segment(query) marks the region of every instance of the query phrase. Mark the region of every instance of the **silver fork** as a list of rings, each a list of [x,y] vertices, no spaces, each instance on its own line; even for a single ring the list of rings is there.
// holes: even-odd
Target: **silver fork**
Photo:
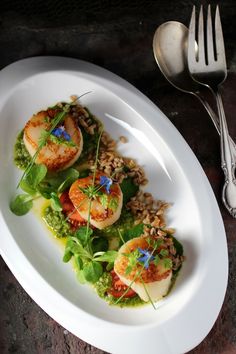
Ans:
[[[220,124],[220,131],[221,135],[220,139],[221,147],[221,166],[224,172],[225,177],[225,181],[222,192],[222,199],[224,204],[231,215],[236,219],[236,187],[235,172],[236,162],[234,161],[229,139],[228,129],[221,96],[219,91],[219,87],[224,81],[227,75],[227,71],[225,55],[224,42],[218,5],[216,8],[215,19],[215,35],[213,35],[212,27],[211,10],[210,5],[208,6],[207,23],[206,35],[204,38],[204,28],[203,9],[201,5],[198,26],[198,35],[197,40],[198,44],[198,48],[196,48],[195,21],[195,5],[193,9],[189,28],[188,45],[188,63],[189,71],[195,81],[208,87],[211,91],[216,99]]]

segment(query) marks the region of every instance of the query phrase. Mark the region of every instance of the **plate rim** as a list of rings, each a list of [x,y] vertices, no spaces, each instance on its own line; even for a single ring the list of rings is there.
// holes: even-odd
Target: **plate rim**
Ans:
[[[214,324],[223,303],[227,286],[228,272],[228,260],[226,236],[223,221],[213,192],[209,182],[198,160],[181,134],[155,104],[151,101],[136,88],[125,80],[105,69],[91,63],[77,59],[65,57],[57,57],[43,56],[23,59],[9,65],[0,71],[0,105],[4,104],[5,100],[10,94],[16,83],[20,83],[23,77],[27,78],[34,74],[43,72],[72,71],[85,72],[89,69],[90,75],[96,76],[106,80],[107,85],[117,89],[120,88],[124,91],[122,101],[128,102],[136,99],[136,112],[142,112],[141,105],[152,112],[157,113],[160,117],[162,125],[160,128],[164,136],[167,129],[175,138],[180,151],[176,151],[178,162],[185,173],[192,169],[197,172],[202,179],[199,186],[207,191],[207,195],[205,209],[211,209],[211,216],[215,215],[214,224],[211,217],[212,229],[221,235],[221,249],[224,256],[224,263],[221,276],[222,280],[222,285],[221,294],[218,294],[218,299],[211,317],[206,326],[206,318],[204,318],[204,330],[201,330],[197,337],[192,338],[188,345],[182,346],[182,351],[186,351],[190,350],[200,343],[210,331]],[[11,246],[18,255],[24,265],[33,272],[44,285],[46,292],[50,290],[53,295],[61,297],[64,301],[68,302],[68,306],[78,308],[67,300],[46,282],[21,252],[12,237],[8,228],[3,219],[2,215],[0,215],[0,225],[4,225],[3,229],[4,241],[0,246],[1,253],[4,260],[14,275],[26,291],[37,304],[53,318],[74,334],[93,345],[105,350],[116,352],[116,348],[113,347],[111,340],[109,345],[98,339],[96,335],[87,335],[86,331],[91,325],[91,320],[95,322],[94,327],[101,325],[107,328],[109,323],[111,327],[111,322],[96,318],[80,309],[81,315],[80,319],[85,327],[85,330],[79,329],[77,333],[74,328],[68,328],[67,321],[64,315],[62,317],[58,316],[57,306],[53,309],[49,307],[54,303],[47,306],[39,298],[37,291],[33,291],[22,275],[20,270],[16,269],[14,265],[14,259],[8,255],[8,247]],[[137,336],[137,326],[125,325],[112,323],[114,330],[113,337],[117,339],[115,331],[119,332],[118,334],[124,336],[124,329],[129,332],[130,338]],[[174,346],[169,344],[166,339],[168,332],[172,326],[165,323],[162,329],[158,329],[160,333],[159,337],[163,336],[163,343],[168,349],[167,353],[178,353],[173,350]],[[149,336],[157,336],[155,323],[153,326],[143,325],[138,326],[140,331],[145,332],[150,340],[154,340]],[[189,159],[190,167],[183,166],[180,156],[183,152]],[[155,126],[155,120],[144,118],[148,123]],[[15,76],[6,82],[8,87],[3,90],[3,85],[10,76]],[[145,347],[141,349],[142,343],[137,344],[141,353]],[[168,144],[168,147],[174,147],[176,144]],[[123,95],[116,94],[119,98]],[[130,347],[133,348],[132,342]],[[180,344],[175,337],[176,341]]]

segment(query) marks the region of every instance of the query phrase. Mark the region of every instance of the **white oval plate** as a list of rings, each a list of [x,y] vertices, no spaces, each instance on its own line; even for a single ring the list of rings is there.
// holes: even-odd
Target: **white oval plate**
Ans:
[[[213,326],[221,307],[227,286],[228,268],[227,250],[225,233],[219,209],[208,181],[196,158],[183,138],[166,117],[151,101],[123,79],[107,71],[92,64],[73,59],[56,57],[40,57],[22,60],[3,69],[0,74],[0,150],[1,172],[0,176],[1,238],[0,246],[2,256],[15,276],[34,301],[53,318],[72,333],[93,345],[109,352],[121,354],[142,354],[146,352],[159,354],[172,353],[182,353],[188,351],[200,343]],[[163,199],[173,204],[168,213],[168,226],[176,228],[176,236],[184,245],[186,260],[174,288],[169,295],[159,303],[156,312],[150,305],[139,308],[123,309],[110,306],[96,295],[89,286],[81,285],[77,281],[71,265],[62,263],[63,250],[49,234],[41,220],[31,213],[23,217],[14,216],[9,210],[9,201],[16,192],[16,187],[20,174],[13,162],[13,147],[16,135],[33,113],[61,100],[69,100],[70,95],[75,94],[79,95],[88,91],[93,91],[81,99],[82,103],[103,121],[106,128],[114,138],[124,135],[128,137],[128,143],[119,145],[120,153],[135,158],[144,168],[149,179],[148,189],[159,199]]]

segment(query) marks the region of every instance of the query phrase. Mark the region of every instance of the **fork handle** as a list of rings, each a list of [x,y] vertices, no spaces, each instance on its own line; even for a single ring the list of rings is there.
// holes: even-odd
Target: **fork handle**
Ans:
[[[220,135],[220,126],[219,119],[218,117],[209,104],[206,100],[206,99],[201,96],[200,93],[196,92],[195,94],[199,100],[205,108],[211,119],[219,135]],[[236,145],[232,138],[229,135],[229,141],[233,159],[236,163]]]
[[[232,216],[236,218],[236,188],[235,171],[236,163],[233,158],[230,143],[228,129],[224,109],[222,100],[221,95],[218,88],[215,93],[219,117],[220,127],[220,132],[221,140],[220,138],[221,146],[221,166],[224,172],[225,176],[225,181],[222,193],[222,199],[227,209]]]

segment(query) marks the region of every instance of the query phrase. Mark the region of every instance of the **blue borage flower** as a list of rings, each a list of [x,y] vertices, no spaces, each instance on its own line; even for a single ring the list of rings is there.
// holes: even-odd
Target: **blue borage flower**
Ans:
[[[100,185],[104,187],[105,187],[107,193],[109,194],[110,192],[110,188],[113,183],[112,179],[106,176],[100,176]]]
[[[140,262],[144,263],[145,270],[146,269],[148,269],[150,262],[156,258],[152,255],[151,254],[148,250],[142,249],[138,247],[138,251],[140,252],[142,256],[140,256],[137,260]]]
[[[51,134],[58,138],[63,138],[67,141],[70,141],[71,140],[71,136],[66,132],[64,127],[62,126],[59,127],[52,130]]]
[[[71,139],[70,133],[69,135],[65,130],[62,135],[63,135],[63,136],[66,141],[70,141]]]

